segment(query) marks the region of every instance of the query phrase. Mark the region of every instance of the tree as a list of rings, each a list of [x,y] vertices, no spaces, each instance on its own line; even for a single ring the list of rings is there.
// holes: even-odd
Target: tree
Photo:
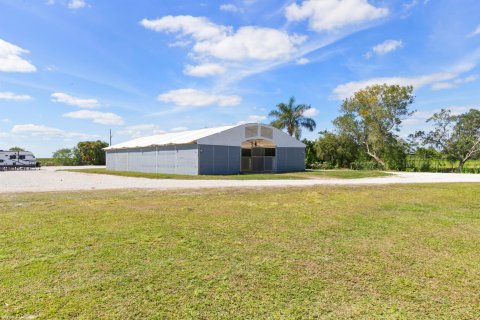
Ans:
[[[334,124],[337,128],[340,134],[348,136],[364,149],[367,155],[372,158],[382,167],[386,168],[388,159],[394,158],[398,160],[398,152],[402,150],[404,146],[399,140],[395,132],[398,132],[402,121],[414,113],[408,109],[414,101],[413,90],[412,86],[389,85],[385,84],[383,85],[375,85],[367,87],[354,93],[353,97],[344,100],[342,104],[341,111],[343,114],[334,120]]]
[[[10,147],[9,151],[18,152],[25,151],[23,148],[16,146],[11,148]]]
[[[302,142],[306,145],[305,152],[305,159],[306,167],[309,168],[313,168],[315,164],[318,160],[316,155],[315,146],[315,141],[310,140],[306,139],[303,139]]]
[[[96,140],[98,141],[89,141],[79,142],[76,147],[73,151],[75,157],[79,158],[82,164],[95,165],[105,165],[105,153],[103,149],[109,146],[108,143],[102,141]]]
[[[426,121],[433,123],[433,130],[427,133],[420,131],[416,132],[413,137],[420,140],[424,146],[429,146],[434,148],[438,151],[443,152],[449,160],[458,161],[458,171],[461,173],[466,162],[480,156],[480,110],[472,109],[466,113],[459,115],[452,115],[451,111],[443,108],[440,112],[436,113]]]
[[[315,144],[316,153],[319,160],[323,162],[327,162],[336,167],[349,167],[351,163],[357,160],[360,156],[360,149],[357,143],[347,135],[336,134],[328,131],[323,131]]]
[[[272,126],[282,130],[285,128],[290,136],[294,136],[298,139],[301,137],[302,127],[307,129],[311,131],[315,130],[316,124],[314,120],[310,118],[304,116],[305,112],[311,109],[310,105],[303,104],[295,105],[295,98],[292,96],[287,104],[283,103],[279,103],[277,106],[277,110],[274,110],[269,113],[269,117],[273,117],[274,119],[271,123]]]
[[[75,157],[73,150],[68,148],[63,148],[54,152],[52,157],[62,165],[73,165],[80,164],[78,160]]]

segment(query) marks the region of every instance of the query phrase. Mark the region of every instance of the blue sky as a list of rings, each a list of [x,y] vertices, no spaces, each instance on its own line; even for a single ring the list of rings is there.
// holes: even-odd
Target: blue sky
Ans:
[[[143,135],[247,122],[268,122],[267,113],[279,103],[294,95],[298,102],[312,105],[311,116],[318,122],[315,133],[303,133],[306,138],[315,138],[318,131],[332,128],[331,122],[337,115],[342,100],[356,90],[373,83],[414,84],[416,99],[413,108],[419,111],[403,125],[402,135],[423,127],[425,119],[443,106],[461,112],[480,105],[480,0],[296,0],[176,1],[0,0],[0,150],[17,145],[32,151],[38,156],[49,156],[58,148],[74,146],[79,140],[96,139],[108,140],[108,131],[112,128],[114,144]]]

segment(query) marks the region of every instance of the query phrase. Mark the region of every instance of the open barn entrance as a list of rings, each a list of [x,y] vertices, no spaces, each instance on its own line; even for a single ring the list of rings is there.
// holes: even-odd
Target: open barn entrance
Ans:
[[[272,172],[276,171],[276,146],[271,141],[260,139],[255,139],[249,140],[243,142],[241,146],[242,151],[241,156],[241,173],[251,173]]]

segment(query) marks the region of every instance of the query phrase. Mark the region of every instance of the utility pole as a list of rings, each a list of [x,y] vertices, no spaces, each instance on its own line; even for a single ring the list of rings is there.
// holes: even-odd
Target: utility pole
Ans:
[[[109,146],[113,145],[112,144],[112,132],[110,128],[109,141]]]

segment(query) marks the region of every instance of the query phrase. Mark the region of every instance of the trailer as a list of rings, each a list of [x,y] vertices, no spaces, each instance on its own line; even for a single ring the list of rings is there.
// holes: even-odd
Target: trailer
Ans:
[[[39,164],[36,159],[32,152],[26,151],[6,151],[0,150],[0,171],[11,170],[25,170],[38,168]]]

